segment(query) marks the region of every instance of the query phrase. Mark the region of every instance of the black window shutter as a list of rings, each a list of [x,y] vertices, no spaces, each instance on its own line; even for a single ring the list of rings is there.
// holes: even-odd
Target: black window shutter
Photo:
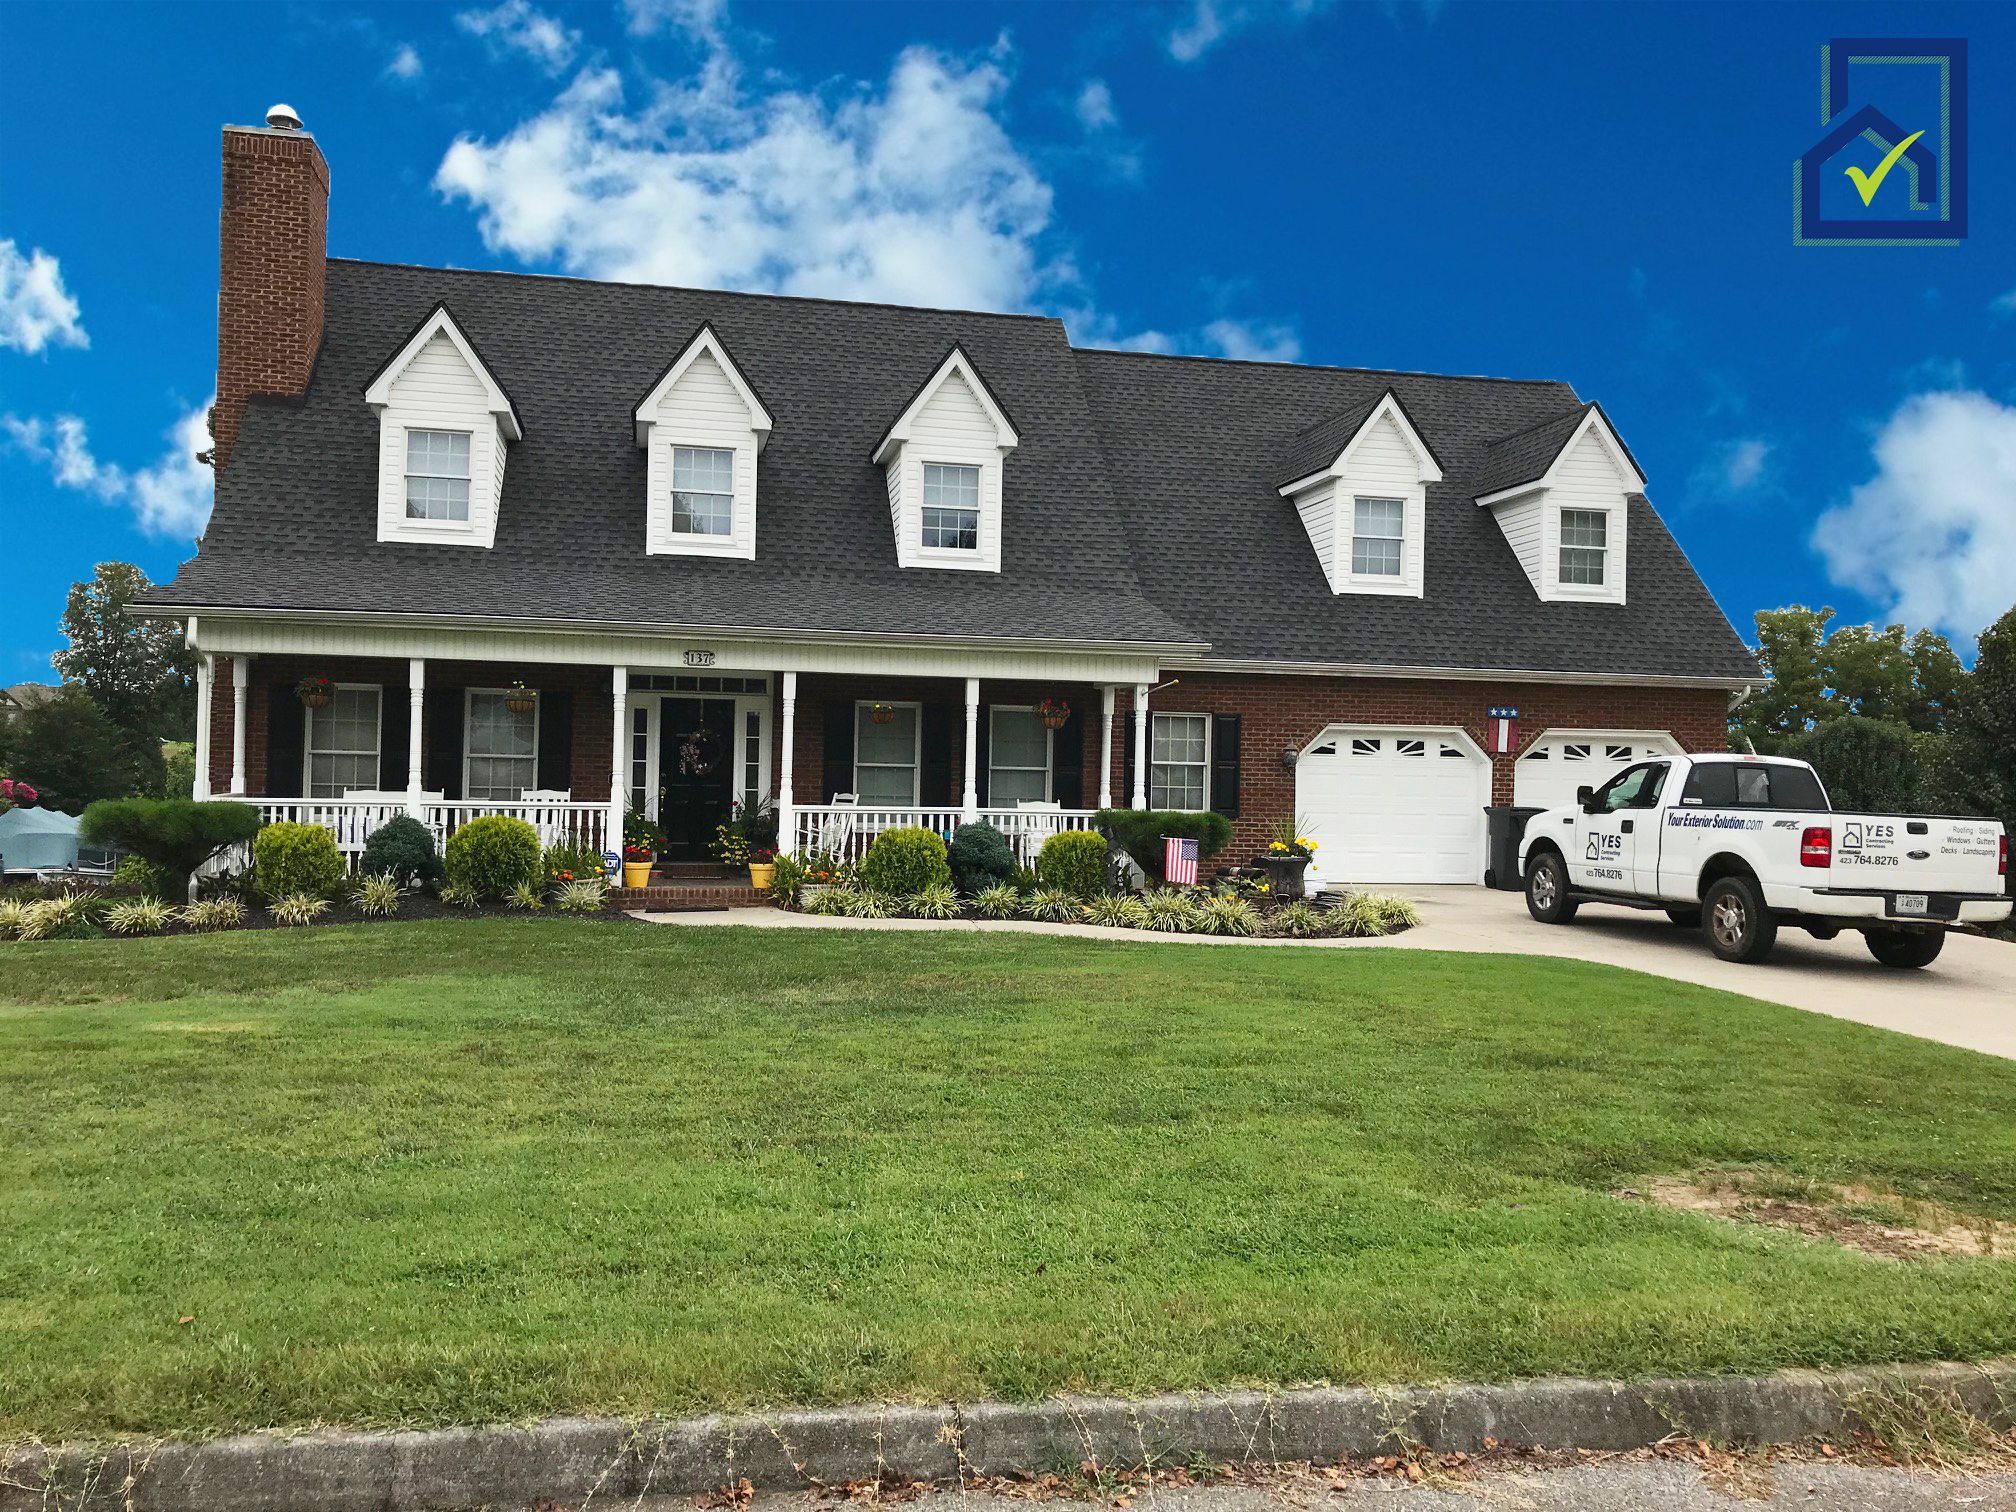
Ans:
[[[1215,714],[1213,720],[1211,782],[1211,809],[1230,818],[1240,814],[1241,716],[1237,714]]]
[[[267,761],[264,792],[271,797],[303,797],[303,772],[306,710],[297,697],[292,682],[276,682],[268,687]]]
[[[573,723],[572,695],[570,691],[541,692],[539,700],[539,729],[537,771],[537,786],[545,790],[571,790],[573,786],[571,767]],[[577,801],[584,801],[581,794],[570,794]]]
[[[1079,711],[1073,710],[1063,726],[1054,732],[1052,743],[1052,799],[1067,808],[1084,807],[1084,722]]]
[[[953,792],[952,755],[952,707],[944,704],[926,704],[921,710],[921,769],[919,775],[920,803],[926,806],[954,806],[958,801]]]
[[[1136,744],[1136,723],[1130,712],[1124,716],[1123,759],[1121,778],[1114,796],[1117,807],[1126,808],[1132,806]]]
[[[381,707],[381,724],[379,786],[383,791],[400,791],[408,786],[408,767],[410,719],[410,702],[405,686],[388,686],[380,687]]]
[[[856,792],[854,766],[854,732],[855,706],[852,700],[830,700],[826,703],[823,754],[822,802],[830,802],[835,793]]]
[[[462,767],[464,744],[464,697],[462,689],[428,687],[424,696],[424,789],[442,792],[446,800],[459,800],[462,795]]]

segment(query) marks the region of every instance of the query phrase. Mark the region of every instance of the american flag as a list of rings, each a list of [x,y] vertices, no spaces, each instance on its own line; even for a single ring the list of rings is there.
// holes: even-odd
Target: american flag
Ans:
[[[1177,885],[1196,885],[1199,858],[1198,841],[1193,838],[1166,838],[1165,843],[1165,878],[1169,883]]]

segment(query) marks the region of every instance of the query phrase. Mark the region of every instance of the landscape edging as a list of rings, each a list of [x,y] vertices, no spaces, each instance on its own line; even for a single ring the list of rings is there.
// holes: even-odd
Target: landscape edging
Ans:
[[[1188,1461],[1289,1462],[1390,1454],[1407,1444],[1438,1453],[1479,1451],[1487,1438],[1509,1447],[1620,1451],[1679,1435],[1722,1442],[1778,1443],[1849,1435],[1858,1425],[1858,1399],[1936,1396],[2001,1429],[2016,1426],[2016,1358],[1974,1365],[1943,1364],[1619,1383],[1556,1377],[1513,1384],[1169,1394],[1137,1399],[1070,1397],[1026,1405],[999,1402],[796,1410],[663,1421],[557,1418],[534,1425],[381,1433],[326,1431],[107,1445],[14,1445],[0,1452],[0,1512],[117,1508],[143,1512],[423,1512],[484,1506],[526,1507],[543,1498],[577,1509],[642,1495],[694,1493],[746,1479],[757,1488],[787,1490],[885,1477],[906,1481],[1042,1473],[1092,1460],[1113,1468]]]

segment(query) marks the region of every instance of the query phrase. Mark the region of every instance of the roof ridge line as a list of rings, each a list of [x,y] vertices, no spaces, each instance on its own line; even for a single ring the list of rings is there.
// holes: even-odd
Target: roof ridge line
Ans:
[[[1579,416],[1585,414],[1589,409],[1598,407],[1598,402],[1594,400],[1586,400],[1572,410],[1536,422],[1521,429],[1487,441],[1483,444],[1488,448],[1514,440],[1574,415]]]
[[[1277,368],[1301,372],[1337,372],[1379,377],[1399,377],[1499,384],[1574,388],[1567,380],[1547,378],[1509,378],[1483,374],[1440,373],[1423,370],[1386,369],[1264,359],[1230,358],[1200,354],[1151,352],[1102,347],[1074,346],[1070,347],[1074,355],[1108,356],[1157,360]]]

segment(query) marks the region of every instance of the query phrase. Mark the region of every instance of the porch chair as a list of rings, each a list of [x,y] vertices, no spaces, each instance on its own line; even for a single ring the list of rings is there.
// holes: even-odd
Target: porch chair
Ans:
[[[1032,868],[1044,842],[1064,829],[1062,819],[1045,816],[1061,815],[1061,802],[1038,800],[1022,800],[1017,803],[1016,816],[1017,845],[1024,852],[1020,863]]]
[[[845,848],[852,838],[857,824],[855,815],[828,815],[820,826],[817,849],[845,859]],[[829,800],[829,807],[858,807],[858,795],[854,793],[834,793]]]

